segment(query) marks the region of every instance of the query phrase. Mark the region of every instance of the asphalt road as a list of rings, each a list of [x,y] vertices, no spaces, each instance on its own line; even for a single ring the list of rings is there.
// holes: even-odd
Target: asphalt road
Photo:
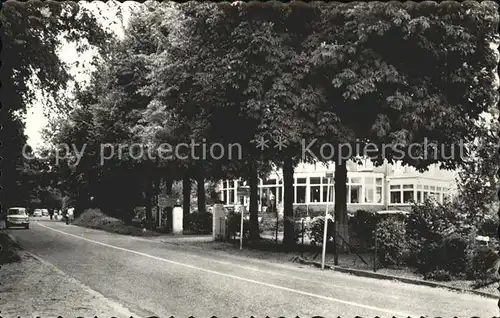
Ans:
[[[144,316],[209,317],[251,317],[280,317],[311,317],[317,315],[325,317],[376,317],[421,317],[446,317],[499,316],[496,300],[468,294],[462,294],[440,289],[359,277],[292,264],[279,264],[230,255],[225,253],[195,249],[180,245],[162,243],[148,239],[128,237],[84,228],[45,219],[32,222],[30,230],[18,229],[9,230],[22,246],[98,292],[124,305],[132,311]]]

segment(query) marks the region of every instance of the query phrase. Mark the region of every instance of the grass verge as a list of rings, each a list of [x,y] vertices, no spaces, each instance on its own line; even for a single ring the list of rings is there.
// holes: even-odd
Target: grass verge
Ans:
[[[83,212],[79,217],[75,219],[71,224],[75,225],[94,229],[103,230],[109,232],[116,233],[124,235],[139,236],[158,236],[162,234],[160,233],[136,227],[132,225],[127,225],[121,220],[108,216],[104,214],[98,209],[90,209]]]
[[[0,230],[0,265],[10,263],[19,262],[21,259],[18,253],[20,247],[17,243],[13,242],[6,232]]]
[[[298,256],[302,256],[302,258],[311,261],[321,262],[321,248],[318,246],[314,247],[309,245],[302,247],[299,243],[293,249],[287,249],[281,244],[276,245],[275,240],[266,239],[262,239],[254,242],[244,241],[243,246],[243,250],[239,250],[239,241],[215,242],[184,242],[181,244],[196,246],[200,247],[205,250],[211,250],[223,252],[235,255],[281,263],[289,262]],[[366,264],[353,254],[341,254],[339,257],[339,265],[344,268],[356,270],[373,271],[373,258],[366,254],[361,255],[368,264]],[[434,282],[452,287],[457,287],[466,290],[476,290],[492,294],[497,294],[498,283],[487,284],[478,288],[475,285],[477,281],[458,279],[453,279],[452,281],[444,282],[429,280]],[[398,268],[378,268],[376,273],[411,279],[424,280],[423,275],[419,274],[414,269],[402,266]],[[333,265],[334,262],[332,253],[327,253],[326,258],[326,264]]]

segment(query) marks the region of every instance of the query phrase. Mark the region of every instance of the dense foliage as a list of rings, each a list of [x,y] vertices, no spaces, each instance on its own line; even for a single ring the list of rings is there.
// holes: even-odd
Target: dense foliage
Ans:
[[[0,17],[2,25],[2,69],[1,73],[2,89],[2,125],[7,137],[2,139],[2,193],[1,200],[3,208],[14,205],[26,205],[30,190],[24,187],[21,176],[26,159],[22,153],[23,147],[26,143],[23,120],[26,114],[27,107],[37,100],[37,93],[41,94],[43,101],[39,100],[45,107],[61,111],[68,108],[62,93],[72,78],[67,64],[61,60],[57,52],[63,43],[71,43],[76,45],[78,52],[90,47],[100,48],[103,54],[111,40],[110,33],[103,29],[91,12],[79,4],[71,2],[7,1],[2,6]]]
[[[387,218],[382,220],[378,223],[374,234],[377,241],[377,259],[380,264],[385,266],[390,265],[402,265],[407,254],[407,245],[405,237],[406,233],[405,228],[405,223],[397,218]]]
[[[497,61],[490,43],[497,40],[498,14],[494,2],[434,3],[290,3],[167,3],[146,2],[132,16],[123,40],[111,41],[106,32],[79,5],[30,2],[26,5],[12,3],[1,11],[7,26],[8,63],[17,66],[8,75],[18,87],[7,87],[16,110],[25,108],[23,95],[32,92],[25,85],[33,74],[39,78],[41,88],[57,93],[71,77],[55,53],[61,36],[70,40],[87,39],[90,45],[104,43],[101,57],[87,87],[77,87],[74,102],[58,106],[72,106],[68,117],[54,123],[50,141],[86,146],[85,155],[77,166],[72,166],[69,159],[55,169],[61,181],[60,187],[75,200],[79,212],[90,206],[90,197],[95,197],[94,203],[108,214],[130,222],[136,205],[146,206],[146,217],[150,219],[160,191],[171,197],[173,181],[182,179],[185,220],[190,212],[191,180],[196,181],[199,213],[205,213],[205,182],[242,177],[249,183],[251,195],[248,234],[252,239],[259,237],[257,189],[258,176],[266,178],[272,164],[283,168],[284,200],[284,244],[295,244],[297,235],[293,220],[293,172],[298,162],[335,161],[335,215],[337,232],[349,242],[346,196],[346,168],[344,160],[301,153],[301,139],[318,139],[312,151],[317,154],[321,142],[393,144],[401,145],[404,154],[374,150],[374,162],[398,159],[421,170],[435,162],[451,168],[471,164],[460,157],[445,158],[443,153],[429,154],[428,149],[409,157],[409,144],[427,141],[454,147],[464,140],[468,146],[481,131],[477,123],[479,116],[498,100],[493,83]],[[154,153],[162,143],[176,144],[189,141],[241,145],[241,158],[195,158],[186,148],[179,155],[188,155],[187,159],[135,157],[126,152],[124,156],[99,162],[100,145],[139,142]],[[407,233],[413,254],[419,258],[441,242],[440,234],[464,224],[465,213],[449,213],[445,207],[436,209],[425,206],[412,212]],[[478,182],[464,177],[464,199],[473,196],[477,208],[464,205],[463,212],[482,215],[485,202],[493,187],[491,181],[487,192],[477,192]],[[9,129],[17,133],[13,143],[19,148],[5,162],[11,162],[11,180],[18,180],[15,167],[24,139],[18,119],[9,111]],[[272,145],[260,152],[250,141],[260,137],[285,141],[287,150],[281,151]],[[32,28],[21,26],[14,17],[20,13]],[[485,151],[473,147],[469,150],[484,159]],[[380,236],[400,235],[396,227]],[[493,165],[486,163],[478,169],[491,172]],[[491,146],[495,141],[491,134],[484,143]],[[358,235],[371,234],[358,225]],[[322,226],[315,224],[316,232],[322,233]],[[387,253],[399,254],[387,246]],[[360,154],[351,152],[348,159]]]

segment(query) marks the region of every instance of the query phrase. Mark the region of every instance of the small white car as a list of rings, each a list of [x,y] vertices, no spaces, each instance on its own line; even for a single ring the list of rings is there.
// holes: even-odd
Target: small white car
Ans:
[[[11,228],[9,227],[18,226],[26,228],[24,229],[29,229],[29,217],[26,211],[26,208],[18,207],[13,207],[8,210],[7,214],[7,218],[5,224],[6,224],[6,228]]]
[[[33,217],[42,217],[43,213],[41,209],[35,209],[33,213]]]

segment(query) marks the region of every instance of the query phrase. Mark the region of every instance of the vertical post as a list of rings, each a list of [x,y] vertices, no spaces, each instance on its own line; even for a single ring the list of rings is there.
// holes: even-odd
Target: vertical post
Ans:
[[[223,220],[220,216],[219,221],[219,238],[222,240],[224,240],[223,235],[222,222]]]
[[[244,220],[243,222],[244,214],[244,207],[242,207],[241,212],[241,216],[240,233],[240,250],[242,250],[243,240]]]
[[[275,241],[276,239],[276,244],[278,244],[278,240],[279,226],[279,215],[276,209],[276,229],[275,234],[276,236]]]
[[[338,265],[339,264],[338,257],[339,256],[338,249],[338,241],[337,228],[337,224],[334,224],[338,221],[336,219],[334,222],[333,234],[333,238],[334,258],[334,265]]]
[[[304,218],[302,218],[302,250],[301,257],[303,257],[304,247]]]
[[[376,231],[375,229],[374,234],[374,250],[373,267],[373,271],[376,272],[377,268],[377,251],[378,247]]]
[[[328,196],[327,203],[325,212],[324,227],[323,243],[322,250],[322,256],[321,269],[324,270],[326,254],[327,235],[328,219],[328,211],[330,195],[330,177],[328,177],[327,188],[327,198]]]
[[[161,208],[160,206],[157,206],[158,216],[158,226],[161,227],[162,225],[161,218],[162,216],[161,211],[162,213]]]
[[[384,197],[383,199],[384,207],[385,205],[385,210],[389,210],[390,194],[389,174],[390,170],[389,169],[389,163],[387,160],[385,163],[385,170],[384,183],[384,187],[382,192]]]

